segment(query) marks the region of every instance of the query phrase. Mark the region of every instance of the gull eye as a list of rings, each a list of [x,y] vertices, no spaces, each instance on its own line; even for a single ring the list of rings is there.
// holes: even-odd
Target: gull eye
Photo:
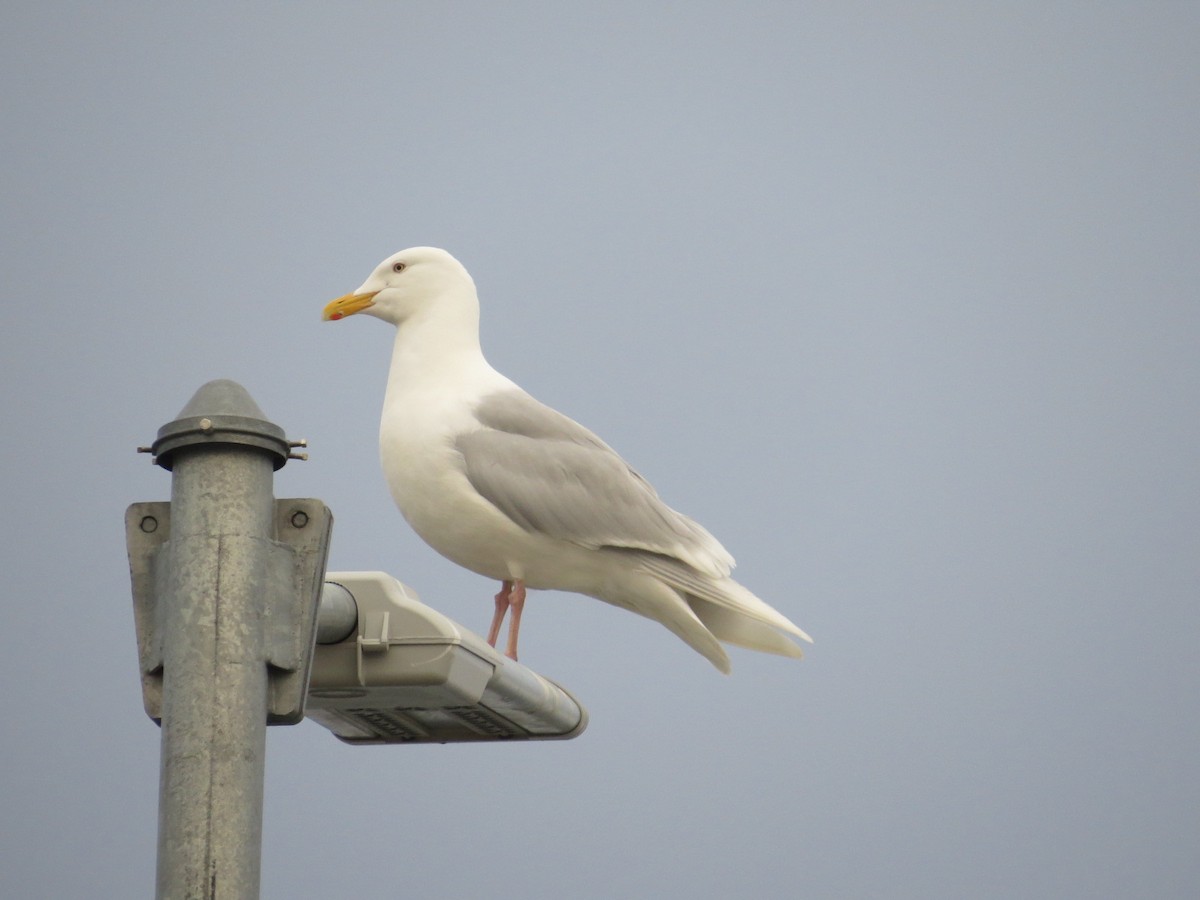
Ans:
[[[408,266],[403,262],[395,262],[392,267],[393,271],[398,273],[403,271]]]

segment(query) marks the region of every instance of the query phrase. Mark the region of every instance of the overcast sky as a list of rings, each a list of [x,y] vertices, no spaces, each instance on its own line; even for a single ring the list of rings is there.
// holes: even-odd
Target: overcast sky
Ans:
[[[444,561],[408,531],[380,476],[375,435],[392,333],[375,319],[320,322],[323,303],[356,287],[385,255],[414,244],[442,245],[465,262],[481,290],[484,348],[495,367],[597,432],[739,558],[738,578],[816,638],[804,662],[735,650],[728,678],[657,624],[573,594],[532,594],[522,629],[522,662],[568,686],[590,710],[590,728],[573,742],[353,749],[311,722],[269,733],[262,883],[263,897],[1111,898],[1200,896],[1200,555],[1200,16],[1194,3],[601,3],[432,3],[106,4],[8,3],[0,13],[3,340],[4,566],[0,804],[6,821],[0,896],[38,898],[151,896],[154,883],[159,731],[142,713],[122,517],[129,502],[168,498],[171,477],[137,453],[208,379],[233,377],[313,457],[276,474],[277,497],[321,497],[336,515],[330,569],[386,569],[467,628],[485,630],[496,585]]]

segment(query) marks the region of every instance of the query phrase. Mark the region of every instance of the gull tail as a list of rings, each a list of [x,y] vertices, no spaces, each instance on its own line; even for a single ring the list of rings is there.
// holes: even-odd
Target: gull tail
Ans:
[[[653,602],[618,602],[609,597],[602,598],[658,620],[726,674],[730,671],[729,658],[719,641],[753,650],[802,659],[802,649],[787,635],[813,642],[805,632],[780,613],[731,578],[712,578],[671,557],[640,551],[625,551],[638,558],[638,570],[653,583],[653,590],[642,594],[654,593]]]
[[[733,610],[690,595],[685,595],[686,602],[706,628],[720,641],[753,650],[796,658],[803,658],[803,651],[797,644],[782,633],[767,625]]]
[[[786,632],[810,643],[812,639],[799,627],[744,587],[730,578],[711,578],[675,558],[657,554],[639,553],[640,568],[684,594],[694,611],[719,638],[738,645],[770,652],[781,652],[758,646],[754,636],[764,629],[748,627],[737,627],[733,624],[739,620],[753,623]],[[728,633],[729,637],[722,636],[718,630]]]

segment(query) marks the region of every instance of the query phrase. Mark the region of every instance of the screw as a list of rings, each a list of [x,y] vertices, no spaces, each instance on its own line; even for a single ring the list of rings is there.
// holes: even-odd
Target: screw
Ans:
[[[306,527],[309,520],[307,513],[298,510],[293,513],[290,521],[293,526],[298,529]]]
[[[140,529],[145,533],[152,533],[156,531],[158,526],[157,519],[152,516],[144,516],[140,523]]]

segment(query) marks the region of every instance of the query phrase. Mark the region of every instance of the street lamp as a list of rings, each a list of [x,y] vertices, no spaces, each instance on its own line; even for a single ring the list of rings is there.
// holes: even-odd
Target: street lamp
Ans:
[[[126,531],[144,707],[161,728],[157,897],[162,898],[258,897],[266,725],[296,724],[307,715],[350,744],[569,738],[584,731],[587,713],[569,694],[420,602],[412,591],[380,572],[324,574],[333,516],[319,499],[274,499],[273,476],[305,442],[287,440],[282,428],[269,421],[241,385],[222,379],[202,386],[145,451],[172,474],[171,501],[133,503],[126,512]]]
[[[382,572],[327,572],[318,619],[319,630],[326,621],[343,623],[324,626],[333,639],[323,643],[319,632],[308,693],[305,715],[351,744],[414,743],[571,738],[586,728],[586,711],[568,692],[524,666],[500,654],[479,637],[418,600],[414,590]],[[349,603],[357,610],[352,621],[347,612]]]

